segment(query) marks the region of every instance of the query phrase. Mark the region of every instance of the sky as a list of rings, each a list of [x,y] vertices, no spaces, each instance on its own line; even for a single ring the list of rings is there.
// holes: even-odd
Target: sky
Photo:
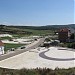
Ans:
[[[34,26],[49,25],[60,25],[67,24],[71,24],[75,23],[74,20],[74,15],[75,17],[74,12],[74,3],[75,1],[73,0],[0,0],[0,24],[15,25],[25,25]]]

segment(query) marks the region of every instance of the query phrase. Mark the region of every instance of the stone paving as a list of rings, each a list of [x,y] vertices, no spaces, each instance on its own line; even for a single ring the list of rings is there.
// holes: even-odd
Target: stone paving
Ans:
[[[68,68],[75,67],[75,51],[70,50],[72,49],[68,49],[60,48],[60,49],[57,47],[51,47],[47,49],[48,48],[43,47],[39,47],[35,49],[32,49],[30,50],[15,56],[8,58],[4,60],[0,61],[0,67],[2,67],[12,69],[17,69],[28,68],[28,69],[40,67],[41,68],[46,68],[44,67],[54,69],[57,67],[62,68]],[[43,57],[44,54],[45,57]]]

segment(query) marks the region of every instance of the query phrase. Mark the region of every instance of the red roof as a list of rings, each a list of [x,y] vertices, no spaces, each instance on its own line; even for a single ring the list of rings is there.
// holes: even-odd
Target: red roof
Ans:
[[[69,29],[65,28],[64,29],[60,29],[59,32],[69,32]]]
[[[1,40],[0,42],[0,46],[4,46],[4,44]]]

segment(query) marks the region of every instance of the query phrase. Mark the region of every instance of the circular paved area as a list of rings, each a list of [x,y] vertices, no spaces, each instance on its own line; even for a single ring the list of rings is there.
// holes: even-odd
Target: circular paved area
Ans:
[[[61,61],[68,61],[75,60],[74,54],[75,54],[73,50],[68,49],[64,48],[57,48],[51,47],[51,48],[47,50],[40,53],[39,56],[43,58],[48,60]]]
[[[75,51],[71,51],[70,49],[64,50],[66,49],[61,49],[60,47],[60,49],[57,47],[51,47],[47,49],[48,48],[41,47],[40,48],[32,49],[29,51],[27,51],[17,55],[4,60],[0,61],[0,67],[12,69],[20,69],[25,68],[30,69],[39,67],[37,68],[48,68],[55,69],[56,67],[61,68],[68,68],[75,67],[75,56],[74,58],[75,54]]]

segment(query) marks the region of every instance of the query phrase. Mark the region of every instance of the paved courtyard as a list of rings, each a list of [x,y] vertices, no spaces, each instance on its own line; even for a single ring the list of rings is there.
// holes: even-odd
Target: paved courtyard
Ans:
[[[56,67],[63,68],[75,67],[75,51],[70,49],[58,47],[53,47],[47,48],[43,47],[39,47],[35,49],[32,49],[30,50],[15,56],[9,58],[4,60],[0,61],[0,67],[2,67],[12,69],[17,69],[28,68],[28,69],[40,67],[41,68],[46,68],[44,67],[48,68],[55,69]]]

